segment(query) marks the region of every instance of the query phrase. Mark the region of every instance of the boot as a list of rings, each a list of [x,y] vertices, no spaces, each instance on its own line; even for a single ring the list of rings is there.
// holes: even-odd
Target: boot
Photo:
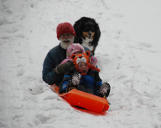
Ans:
[[[101,97],[108,97],[110,92],[111,88],[109,83],[105,82],[106,83],[103,83],[99,90],[99,93]]]

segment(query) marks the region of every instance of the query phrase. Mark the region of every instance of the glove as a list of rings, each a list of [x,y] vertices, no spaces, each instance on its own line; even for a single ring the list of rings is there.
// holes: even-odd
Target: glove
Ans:
[[[76,73],[72,75],[72,81],[71,79],[72,85],[76,86],[79,85],[81,77],[82,76],[78,73]]]
[[[67,61],[66,63],[60,64],[53,70],[58,74],[63,74],[71,71],[74,70],[75,66],[74,68],[74,65],[72,61]]]
[[[108,97],[108,96],[110,92],[111,87],[110,87],[109,83],[105,82],[106,83],[103,83],[99,90],[100,95],[104,97]]]

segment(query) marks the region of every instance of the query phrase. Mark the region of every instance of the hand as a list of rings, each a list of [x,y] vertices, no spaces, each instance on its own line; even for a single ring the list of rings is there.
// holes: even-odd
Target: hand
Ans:
[[[74,65],[72,61],[68,61],[62,64],[60,64],[54,69],[57,74],[63,74],[71,71],[74,70],[75,66],[74,68]]]
[[[77,73],[75,73],[72,77],[72,84],[75,86],[79,85],[81,77],[81,75]]]

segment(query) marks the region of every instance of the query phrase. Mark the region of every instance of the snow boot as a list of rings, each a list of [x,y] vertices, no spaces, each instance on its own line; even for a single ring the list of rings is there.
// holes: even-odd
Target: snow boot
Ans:
[[[103,83],[99,90],[99,95],[102,97],[108,97],[110,92],[111,88],[109,83],[105,82],[106,83]]]

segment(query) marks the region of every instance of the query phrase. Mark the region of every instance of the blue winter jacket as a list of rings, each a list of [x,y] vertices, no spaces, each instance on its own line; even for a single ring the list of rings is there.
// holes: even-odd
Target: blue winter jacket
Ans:
[[[66,57],[66,50],[61,47],[60,44],[59,45],[51,49],[48,53],[44,61],[43,66],[42,77],[44,81],[50,85],[54,84],[59,85],[59,84],[62,80],[63,79],[63,75],[60,75],[56,74],[56,72],[54,70],[56,66],[62,62],[62,59],[63,61]]]
[[[89,70],[87,74],[86,75],[82,75],[78,87],[79,90],[94,94],[96,94],[97,96],[98,91],[97,91],[100,87],[101,85],[102,87],[102,81],[99,75],[99,72],[93,70]],[[75,71],[70,72],[64,75],[64,77],[61,85],[60,86],[60,93],[65,92],[69,85],[70,86],[71,86],[72,76],[75,74],[79,74],[76,70],[75,68]]]

